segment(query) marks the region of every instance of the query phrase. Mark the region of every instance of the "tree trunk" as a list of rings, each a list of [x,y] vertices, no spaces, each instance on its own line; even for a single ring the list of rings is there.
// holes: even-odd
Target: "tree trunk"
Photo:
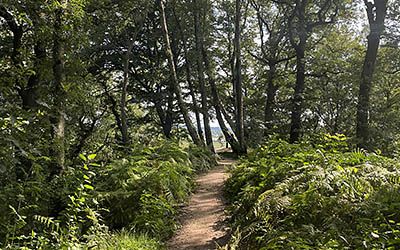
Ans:
[[[186,78],[188,85],[189,89],[189,93],[191,97],[193,105],[193,111],[195,114],[197,129],[199,136],[202,141],[203,144],[205,144],[204,139],[204,135],[200,117],[200,110],[196,95],[195,87],[191,78],[192,73],[191,72],[191,64],[189,60],[188,51],[188,49],[186,43],[186,39],[183,33],[177,18],[176,19],[176,20],[178,24],[178,28],[182,37],[183,46],[185,62],[185,68]]]
[[[171,139],[171,134],[173,122],[172,111],[170,110],[172,105],[172,104],[169,100],[171,99],[172,101],[172,97],[168,97],[168,101],[167,108],[166,112],[162,107],[161,101],[156,101],[155,104],[156,111],[159,117],[163,131],[163,133],[167,139]]]
[[[224,120],[223,111],[223,107],[219,98],[218,92],[214,75],[211,68],[211,64],[209,62],[207,52],[203,46],[202,50],[202,54],[205,66],[209,81],[209,84],[211,88],[212,101],[214,108],[216,112],[216,116],[217,120],[226,140],[231,146],[234,153],[238,155],[241,154],[241,150],[240,145],[237,139],[236,138],[234,133],[232,133],[226,125]],[[229,117],[225,117],[226,120]]]
[[[46,50],[43,43],[41,41],[37,41],[35,47],[34,46],[35,57],[34,62],[35,74],[33,74],[29,77],[28,81],[27,86],[20,91],[20,95],[22,100],[22,104],[24,109],[32,109],[36,107],[37,107],[38,89],[41,79],[41,75],[42,75],[40,67],[46,57]]]
[[[126,147],[129,143],[128,125],[127,118],[126,107],[127,87],[129,83],[129,64],[131,53],[133,46],[134,45],[132,41],[129,41],[128,47],[125,56],[124,65],[123,80],[121,96],[120,102],[120,106],[121,130],[121,141],[122,145]]]
[[[238,140],[240,146],[240,150],[239,154],[244,154],[248,151],[245,144],[244,125],[243,98],[242,82],[241,65],[241,29],[240,25],[241,15],[241,0],[236,0],[236,4],[235,25],[234,50],[235,56],[235,75],[234,79],[235,81],[234,88],[236,92],[235,95],[236,99],[235,103],[236,105],[235,110],[236,108],[236,128]]]
[[[180,88],[175,68],[173,55],[171,49],[170,41],[168,31],[167,23],[165,13],[164,4],[164,0],[160,0],[159,2],[161,18],[161,24],[163,36],[165,47],[164,49],[167,56],[171,77],[171,84],[176,96],[178,103],[180,109],[184,118],[185,123],[189,133],[193,141],[196,145],[201,146],[202,144],[197,132],[190,119],[189,112],[186,104],[183,99],[181,88]]]
[[[289,139],[290,143],[298,142],[301,136],[302,128],[301,120],[301,116],[303,111],[303,97],[305,85],[305,53],[308,36],[307,26],[306,19],[306,11],[307,1],[300,1],[296,3],[294,15],[298,17],[298,24],[296,28],[294,28],[292,23],[294,16],[290,17],[292,18],[289,22],[289,38],[290,42],[296,53],[296,82],[294,88],[294,94],[292,100],[291,127],[290,130],[290,137]],[[295,29],[298,34],[298,41],[295,41],[294,35],[293,33]]]
[[[14,17],[4,6],[0,6],[0,17],[4,18],[9,28],[13,34],[13,48],[12,52],[11,57],[13,64],[17,67],[21,67],[22,60],[21,56],[22,42],[23,33],[23,29],[22,25],[19,25]]]
[[[65,105],[66,93],[63,87],[65,80],[64,63],[64,42],[63,27],[64,11],[62,8],[63,3],[60,1],[60,6],[55,12],[55,18],[53,30],[53,74],[54,78],[53,89],[54,98],[53,109],[51,120],[53,128],[53,143],[52,150],[53,154],[54,166],[51,172],[52,175],[61,175],[65,168]]]
[[[200,7],[197,2],[198,1],[194,0],[194,11],[195,33],[196,48],[197,60],[197,68],[199,80],[202,108],[202,112],[205,132],[206,140],[206,144],[210,151],[214,153],[215,151],[213,144],[212,134],[210,124],[210,120],[208,111],[206,85],[205,86],[204,69],[202,51],[204,38],[203,37],[202,29],[200,25]]]
[[[181,29],[179,24],[178,23],[178,27],[180,31],[182,38],[184,53],[185,62],[185,66],[186,80],[188,84],[189,90],[193,105],[193,111],[195,114],[197,129],[200,138],[204,143],[204,139],[203,130],[201,125],[200,112],[199,105],[197,101],[195,87],[192,81],[191,76],[192,75],[191,70],[191,66],[188,55],[188,50],[186,44],[186,40]]]
[[[267,135],[272,128],[273,128],[272,124],[273,118],[273,110],[275,105],[275,101],[276,93],[278,88],[277,87],[274,83],[274,81],[276,73],[276,64],[272,62],[272,63],[269,64],[270,69],[269,69],[267,81],[267,93],[265,105],[264,121],[265,129],[264,135]]]
[[[356,134],[358,147],[367,148],[369,141],[369,122],[370,96],[370,92],[372,85],[373,76],[380,43],[380,38],[384,30],[385,26],[384,24],[387,10],[387,0],[376,0],[372,3],[365,1],[365,3],[370,27],[370,31],[368,38],[367,51],[365,57],[362,71],[357,110],[357,119]]]
[[[301,117],[303,109],[303,98],[305,83],[305,39],[298,47],[296,50],[296,83],[294,89],[294,95],[292,101],[291,125],[290,134],[290,143],[294,143],[299,141],[301,134]]]
[[[195,114],[197,129],[200,138],[204,143],[204,139],[203,130],[201,124],[200,114],[199,107],[196,97],[195,92],[195,88],[191,79],[191,73],[190,66],[187,55],[187,52],[185,52],[185,67],[186,77],[189,88],[190,94],[192,99],[193,105],[194,106],[193,111]]]

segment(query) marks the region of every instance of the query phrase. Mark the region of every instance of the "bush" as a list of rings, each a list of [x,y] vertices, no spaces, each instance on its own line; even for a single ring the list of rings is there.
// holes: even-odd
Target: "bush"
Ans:
[[[178,144],[168,141],[161,141],[154,146],[147,146],[141,145],[134,148],[128,157],[113,161],[105,167],[99,165],[93,162],[95,155],[79,155],[84,164],[73,167],[68,167],[61,177],[48,178],[40,168],[24,181],[15,181],[10,178],[1,177],[0,206],[0,248],[13,249],[86,249],[88,245],[102,249],[125,249],[134,246],[139,247],[133,249],[158,249],[158,240],[168,238],[176,228],[176,220],[177,207],[186,201],[193,187],[192,180],[195,172],[209,169],[215,161],[207,151],[193,146],[182,148]],[[136,236],[126,233],[113,235],[112,232],[123,228],[149,236]],[[97,243],[103,238],[107,240]],[[155,240],[149,239],[154,236]]]
[[[350,152],[343,136],[326,136],[308,143],[290,144],[283,141],[272,141],[251,153],[247,159],[242,160],[241,164],[232,171],[232,175],[227,182],[226,192],[231,204],[232,224],[236,231],[231,245],[243,249],[379,249],[385,248],[392,249],[400,248],[400,162],[379,155],[358,150]]]
[[[194,175],[194,170],[202,170],[210,167],[212,162],[210,155],[201,150],[194,147],[183,149],[175,143],[163,141],[153,147],[142,147],[134,149],[132,153],[128,159],[123,159],[112,162],[100,175],[98,181],[99,199],[101,203],[108,211],[104,216],[106,223],[112,229],[120,229],[125,228],[145,233],[163,239],[168,238],[176,229],[175,217],[176,213],[176,208],[186,200],[190,194],[193,186],[192,179]]]

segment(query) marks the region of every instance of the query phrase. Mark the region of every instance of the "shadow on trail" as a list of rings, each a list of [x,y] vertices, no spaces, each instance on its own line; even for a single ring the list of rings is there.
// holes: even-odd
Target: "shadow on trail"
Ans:
[[[177,233],[167,244],[167,249],[174,250],[184,249],[191,250],[206,250],[215,249],[226,244],[229,239],[229,229],[226,222],[225,207],[226,205],[223,196],[223,189],[224,183],[227,178],[226,169],[235,163],[236,156],[229,150],[217,150],[219,160],[217,166],[206,173],[200,175],[196,178],[197,188],[191,198],[188,205],[183,208],[180,219],[182,223],[182,228]]]

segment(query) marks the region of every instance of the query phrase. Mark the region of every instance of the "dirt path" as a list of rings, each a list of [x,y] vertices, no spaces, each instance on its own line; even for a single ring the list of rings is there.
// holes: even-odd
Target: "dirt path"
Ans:
[[[182,216],[180,220],[182,224],[182,228],[177,233],[167,244],[167,249],[172,250],[184,249],[191,250],[203,250],[214,249],[218,246],[225,244],[228,236],[227,228],[224,222],[226,217],[224,213],[225,206],[223,201],[222,192],[223,184],[227,177],[225,170],[226,166],[231,165],[234,161],[225,159],[219,161],[219,165],[210,171],[198,177],[196,181],[197,185],[197,189],[191,198],[188,206],[184,208]]]

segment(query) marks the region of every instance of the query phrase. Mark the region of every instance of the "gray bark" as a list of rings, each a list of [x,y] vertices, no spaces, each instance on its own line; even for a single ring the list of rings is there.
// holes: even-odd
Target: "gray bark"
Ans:
[[[180,109],[190,136],[195,144],[202,147],[202,143],[192,122],[190,119],[189,112],[186,104],[183,99],[182,93],[177,76],[175,67],[174,62],[168,31],[167,23],[165,14],[164,1],[160,0],[159,2],[161,18],[161,26],[163,35],[164,43],[164,49],[167,56],[171,77],[171,84],[176,96],[178,103]]]
[[[373,77],[377,57],[380,44],[380,38],[385,28],[385,19],[387,11],[387,0],[376,0],[372,3],[364,0],[366,7],[367,14],[370,28],[370,32],[368,38],[367,50],[364,61],[361,78],[357,110],[357,119],[356,134],[358,147],[367,148],[369,141],[369,120],[370,98],[370,92],[372,87]]]
[[[241,19],[241,0],[236,0],[235,5],[236,9],[235,18],[235,33],[234,42],[235,64],[235,72],[234,82],[235,80],[234,88],[235,92],[236,116],[236,128],[237,136],[240,147],[240,154],[244,154],[248,151],[245,144],[244,125],[244,119],[243,96],[242,78],[241,53],[241,27],[240,23]]]
[[[206,143],[208,148],[211,152],[215,152],[213,144],[212,134],[210,126],[210,120],[208,110],[207,99],[207,95],[204,74],[204,68],[202,52],[203,43],[204,39],[203,36],[203,32],[200,23],[200,7],[197,1],[195,0],[193,1],[195,10],[194,12],[195,30],[196,49],[197,55],[197,68],[199,80],[201,99],[202,107],[202,111],[204,126],[206,139]]]

